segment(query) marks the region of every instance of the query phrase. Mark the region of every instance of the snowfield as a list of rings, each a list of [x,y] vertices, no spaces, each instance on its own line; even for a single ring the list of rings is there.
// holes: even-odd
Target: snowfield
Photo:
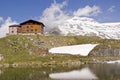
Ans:
[[[120,60],[116,60],[114,61],[109,61],[106,63],[110,64],[119,63],[120,65]]]
[[[49,50],[50,53],[55,53],[68,54],[76,55],[79,54],[82,56],[88,56],[88,55],[92,49],[98,45],[99,44],[83,44],[79,45],[67,46],[60,47],[56,47]]]

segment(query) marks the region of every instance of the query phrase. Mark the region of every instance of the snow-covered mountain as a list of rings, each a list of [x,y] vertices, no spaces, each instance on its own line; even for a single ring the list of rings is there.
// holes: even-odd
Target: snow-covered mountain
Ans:
[[[59,34],[57,33],[61,32],[59,33],[66,36],[67,35],[75,35],[90,36],[98,36],[103,38],[112,39],[120,39],[120,23],[100,23],[91,18],[81,17],[82,18],[78,17],[74,17],[72,18],[67,20],[63,23],[54,29],[51,29],[51,32]]]

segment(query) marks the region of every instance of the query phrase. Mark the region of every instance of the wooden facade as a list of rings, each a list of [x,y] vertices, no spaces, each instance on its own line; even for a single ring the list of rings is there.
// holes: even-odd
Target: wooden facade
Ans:
[[[19,33],[24,34],[43,34],[44,28],[44,24],[40,22],[33,20],[29,20],[27,21],[26,21],[22,23],[21,22],[19,27],[18,25],[17,31],[18,35]],[[10,29],[10,26],[9,27]]]

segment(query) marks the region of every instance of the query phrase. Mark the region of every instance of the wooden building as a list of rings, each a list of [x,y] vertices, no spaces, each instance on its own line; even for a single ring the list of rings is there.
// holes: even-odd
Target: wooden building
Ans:
[[[13,25],[9,26],[9,34],[13,33],[18,34],[43,34],[44,30],[44,24],[40,22],[33,20],[30,20],[20,23],[20,25]],[[11,29],[14,28],[15,27],[15,29]]]
[[[40,22],[32,20],[27,20],[29,21],[26,21],[20,24],[21,28],[21,33],[32,33],[39,34],[43,34],[44,28],[44,24]]]

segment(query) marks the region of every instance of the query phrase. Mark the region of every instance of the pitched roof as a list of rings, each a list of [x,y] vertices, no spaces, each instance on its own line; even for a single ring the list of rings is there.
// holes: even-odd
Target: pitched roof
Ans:
[[[33,20],[28,20],[19,24],[22,25],[23,25],[30,22],[36,23],[43,26],[44,28],[45,25],[41,22],[40,22]]]
[[[18,25],[14,24],[16,25],[11,25],[8,27],[20,27],[22,26]]]

